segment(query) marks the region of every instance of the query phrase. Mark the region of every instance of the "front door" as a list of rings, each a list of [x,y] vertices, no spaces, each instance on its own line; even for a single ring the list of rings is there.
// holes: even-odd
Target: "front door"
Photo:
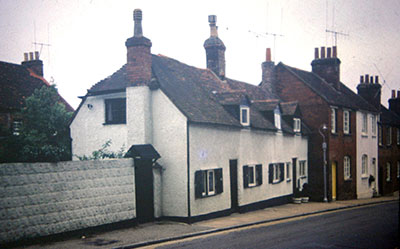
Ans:
[[[229,161],[230,171],[230,181],[231,189],[230,187],[231,193],[231,208],[232,212],[237,212],[238,210],[238,191],[237,172],[237,160],[231,160]]]
[[[135,181],[136,203],[136,214],[137,220],[141,223],[148,222],[154,220],[154,212],[153,189],[153,183],[152,160],[150,159],[135,159]]]
[[[297,187],[297,158],[293,158],[292,161],[292,171],[293,181],[292,186],[293,194],[296,193]]]
[[[332,200],[336,200],[337,195],[337,191],[336,180],[337,179],[336,174],[337,164],[336,162],[332,162],[332,175],[331,173],[332,177]]]

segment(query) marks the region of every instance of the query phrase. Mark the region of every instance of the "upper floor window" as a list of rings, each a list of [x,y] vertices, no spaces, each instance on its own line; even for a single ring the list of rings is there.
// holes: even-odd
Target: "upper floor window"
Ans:
[[[371,118],[371,127],[372,135],[375,136],[376,136],[377,122],[376,116],[374,115],[372,115]]]
[[[258,186],[262,184],[262,165],[260,164],[256,165],[247,165],[243,166],[243,176],[244,188],[253,187]]]
[[[343,113],[343,130],[344,134],[349,134],[350,132],[350,112],[348,110],[344,110]]]
[[[337,131],[337,109],[332,107],[331,110],[331,133],[336,133]]]
[[[367,135],[368,131],[368,122],[367,115],[366,113],[362,113],[362,135]]]
[[[363,177],[367,176],[368,172],[368,157],[365,153],[363,156],[362,154],[362,170],[361,172],[362,176],[365,176]]]
[[[389,182],[391,181],[391,166],[390,162],[387,162],[386,167],[386,172],[387,170],[386,175],[386,181]]]
[[[382,135],[383,137],[382,126],[380,125],[378,125],[378,145],[381,146],[382,146],[383,142],[382,142],[383,140]]]
[[[345,156],[344,159],[344,179],[346,180],[351,178],[351,163],[350,158],[349,156]]]
[[[117,98],[113,99],[106,99],[105,102],[105,123],[108,124],[125,124],[126,122],[126,98]]]
[[[275,126],[279,131],[281,128],[281,114],[279,108],[280,107],[276,107],[274,111],[274,120]]]
[[[240,121],[241,125],[245,126],[249,126],[250,124],[250,108],[247,106],[242,106],[241,104],[240,109]]]
[[[386,136],[387,135],[386,139],[387,145],[391,145],[392,143],[392,127],[388,126],[387,128],[387,132]]]
[[[296,132],[301,132],[301,120],[298,118],[294,118],[293,120],[294,122],[293,127],[293,131]]]

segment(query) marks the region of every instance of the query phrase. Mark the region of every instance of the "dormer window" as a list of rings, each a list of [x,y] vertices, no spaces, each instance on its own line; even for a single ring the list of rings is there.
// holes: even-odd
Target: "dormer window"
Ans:
[[[301,120],[298,118],[294,118],[293,120],[294,122],[293,127],[293,131],[297,133],[301,132]]]
[[[240,108],[240,121],[241,125],[245,126],[249,126],[250,124],[250,108],[247,106],[241,105]]]
[[[275,127],[279,130],[281,130],[281,113],[278,106],[277,106],[274,111],[274,121]]]

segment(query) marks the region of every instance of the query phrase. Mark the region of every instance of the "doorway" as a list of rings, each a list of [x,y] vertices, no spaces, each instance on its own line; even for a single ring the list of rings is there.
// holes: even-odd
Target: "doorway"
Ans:
[[[237,161],[236,159],[234,160],[229,160],[230,176],[230,180],[231,200],[231,211],[233,212],[237,212],[238,210],[238,191],[237,172]]]
[[[332,200],[336,200],[337,196],[337,181],[336,183],[337,175],[337,162],[332,162],[331,173],[332,179]]]
[[[153,178],[152,165],[153,163],[151,159],[135,159],[135,182],[136,204],[136,215],[138,222],[142,223],[152,221],[154,220],[154,209],[153,186]]]
[[[293,179],[292,186],[293,194],[295,194],[297,190],[297,158],[293,158],[292,161],[292,173]]]

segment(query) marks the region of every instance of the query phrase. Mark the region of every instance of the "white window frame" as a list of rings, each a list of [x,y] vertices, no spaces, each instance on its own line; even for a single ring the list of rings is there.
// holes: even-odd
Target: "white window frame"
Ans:
[[[383,145],[383,130],[382,125],[378,125],[378,145],[381,146]]]
[[[293,118],[293,123],[294,121],[293,126],[293,131],[298,133],[301,132],[301,119],[299,118]]]
[[[363,136],[368,135],[368,117],[367,113],[362,113],[362,128],[361,132]]]
[[[256,166],[254,165],[248,165],[248,185],[249,187],[253,187],[256,186]]]
[[[331,107],[331,132],[332,134],[336,134],[337,132],[337,108],[335,107]]]
[[[349,156],[345,156],[344,159],[343,164],[344,164],[343,168],[344,166],[344,180],[348,180],[351,179],[351,160]]]
[[[215,172],[212,168],[212,170],[204,170],[203,173],[204,174],[203,178],[204,184],[203,182],[203,187],[202,196],[208,196],[215,195],[216,191],[215,193]],[[212,177],[212,185],[210,185],[210,177]]]
[[[286,180],[289,181],[291,180],[291,170],[292,172],[291,162],[287,162],[286,165]]]
[[[346,134],[350,134],[350,111],[348,110],[344,110],[343,113],[343,133]]]
[[[280,167],[278,163],[274,163],[276,164],[273,164],[273,183],[275,183],[280,182],[282,171],[281,173]]]
[[[361,176],[363,177],[367,177],[368,175],[368,156],[365,154],[362,155],[361,164],[362,162],[361,169]]]
[[[250,124],[250,108],[247,106],[240,106],[240,121],[241,125],[245,126],[249,126]],[[245,117],[244,115],[245,113]]]
[[[386,142],[388,146],[392,145],[392,127],[390,126],[388,126],[386,130],[387,131],[386,136]]]
[[[305,160],[301,161],[299,161],[299,177],[306,177],[307,175],[307,165]]]
[[[281,114],[279,108],[280,107],[276,107],[274,111],[274,120],[275,128],[278,128],[276,129],[281,130]]]
[[[377,126],[377,122],[376,115],[372,115],[371,118],[371,131],[373,136],[376,136],[377,130],[376,132]]]
[[[390,182],[391,180],[391,164],[392,163],[388,162],[386,164],[386,182]]]

